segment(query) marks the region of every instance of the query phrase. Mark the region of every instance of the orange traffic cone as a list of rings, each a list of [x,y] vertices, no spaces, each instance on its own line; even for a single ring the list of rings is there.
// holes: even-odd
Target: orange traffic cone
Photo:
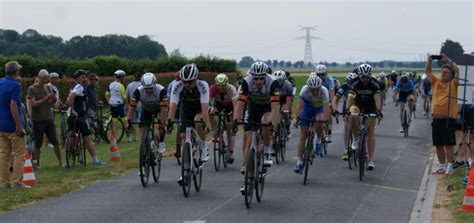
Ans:
[[[23,183],[26,185],[32,186],[32,185],[36,184],[36,179],[33,170],[32,162],[31,161],[29,152],[26,152],[25,155],[25,163],[23,171]]]
[[[466,186],[466,190],[464,196],[463,205],[460,211],[473,212],[474,212],[474,168],[470,170],[470,171],[468,179],[468,182]]]
[[[121,161],[121,157],[119,151],[119,149],[116,142],[116,137],[112,135],[110,135],[109,138],[110,143],[111,161],[117,162],[115,161]]]

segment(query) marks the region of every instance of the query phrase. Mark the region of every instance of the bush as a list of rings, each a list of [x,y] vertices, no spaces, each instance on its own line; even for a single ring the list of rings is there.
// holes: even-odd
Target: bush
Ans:
[[[57,72],[61,75],[70,76],[78,69],[84,69],[102,76],[112,76],[115,70],[120,69],[125,70],[128,74],[132,74],[137,71],[158,73],[175,72],[179,70],[183,65],[190,63],[196,63],[201,72],[229,72],[233,73],[237,72],[236,63],[234,60],[220,59],[215,57],[205,56],[200,56],[190,59],[184,57],[170,56],[160,57],[156,59],[144,59],[134,60],[123,58],[116,56],[98,56],[93,58],[81,60],[77,59],[69,59],[54,57],[42,58],[44,57],[34,57],[26,55],[19,55],[8,57],[0,55],[0,62],[2,66],[9,61],[14,60],[18,61],[23,67],[22,74],[23,77],[35,77],[40,69],[46,69],[51,72]],[[0,69],[0,75],[4,77],[4,69]]]
[[[75,83],[74,79],[70,77],[64,77],[58,80],[57,86],[60,96],[60,100],[65,103],[70,90]],[[96,88],[96,92],[98,99],[104,101],[106,104],[105,93],[110,83],[116,79],[110,76],[106,76],[104,77],[100,77],[98,84]],[[168,72],[166,73],[155,73],[159,83],[165,87],[173,80],[175,76],[175,72]],[[25,99],[28,87],[34,83],[35,78],[31,77],[29,78],[22,78],[21,82],[22,90],[22,98]],[[200,79],[207,81],[211,86],[214,82],[214,79],[218,72],[199,72]],[[234,83],[238,77],[237,73],[233,72],[234,73],[227,73],[229,79],[229,83]],[[125,76],[124,83],[125,88],[134,79],[133,75]]]

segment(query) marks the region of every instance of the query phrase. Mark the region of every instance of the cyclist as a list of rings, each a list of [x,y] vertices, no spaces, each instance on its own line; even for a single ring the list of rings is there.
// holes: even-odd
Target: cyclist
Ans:
[[[350,88],[351,85],[356,78],[357,80],[357,74],[353,73],[348,73],[345,80],[344,84],[341,85],[336,93],[335,97],[332,103],[333,104],[333,108],[337,108],[338,107],[338,103],[341,98],[343,99],[342,111],[346,111],[347,109],[346,107],[347,103],[348,95]],[[344,138],[345,148],[349,148],[347,147],[350,146],[346,144],[348,143],[347,137],[348,139],[349,125],[349,120],[348,116],[343,113],[344,117]],[[341,158],[344,160],[348,159],[347,149],[345,149],[345,150]]]
[[[159,152],[164,153],[166,149],[164,141],[165,131],[162,126],[166,126],[166,120],[168,112],[168,100],[166,90],[162,85],[158,84],[155,75],[151,73],[145,73],[141,79],[141,85],[134,91],[130,101],[130,105],[127,116],[128,118],[128,122],[127,129],[130,129],[132,125],[132,119],[139,104],[141,104],[140,119],[140,123],[141,136],[145,135],[144,128],[148,125],[145,123],[153,122],[153,119],[159,115],[160,124],[159,131],[155,131],[155,137],[159,143],[158,144]],[[145,150],[145,145],[141,143],[141,149]],[[142,157],[143,160],[146,157]]]
[[[408,102],[409,107],[410,111],[410,118],[413,111],[413,104],[414,99],[416,96],[416,90],[415,85],[412,80],[410,80],[408,75],[405,73],[400,79],[397,83],[394,89],[393,98],[393,100],[397,102],[397,104],[400,104],[400,120],[403,125],[403,114],[404,104]],[[403,133],[403,126],[400,127],[400,132]]]
[[[336,76],[332,76],[331,78],[332,78],[334,85],[334,93],[335,95],[338,90],[340,86],[340,83]]]
[[[142,85],[141,83],[142,73],[140,72],[135,72],[134,75],[134,81],[133,81],[127,85],[126,90],[126,96],[129,104],[131,107],[130,103],[136,89]],[[130,120],[134,122],[138,122],[140,117],[140,115],[142,112],[142,106],[140,102],[138,102],[134,109],[134,113],[132,114],[131,118],[127,119]],[[133,141],[137,141],[135,128],[134,128],[132,124],[129,129],[127,126],[127,130],[128,140],[130,143],[133,139]]]
[[[280,105],[280,110],[283,110],[283,118],[285,122],[285,126],[287,130],[287,134],[291,133],[290,132],[290,127],[291,121],[289,112],[291,109],[293,94],[293,88],[292,84],[288,81],[286,77],[286,73],[282,70],[276,70],[272,75],[276,80],[280,95],[279,101]]]
[[[322,81],[317,75],[310,75],[305,85],[301,90],[301,92],[297,102],[297,107],[296,114],[298,114],[296,125],[300,124],[300,136],[297,155],[297,163],[294,169],[294,173],[301,173],[302,167],[302,157],[304,150],[305,142],[308,135],[309,127],[311,120],[322,121],[326,120],[325,112],[324,111],[329,109],[329,96],[327,88],[322,85]],[[323,122],[316,122],[315,127],[317,135],[316,146],[314,153],[318,155],[321,154],[321,139],[323,135]]]
[[[384,72],[382,72],[378,75],[377,79],[379,86],[381,94],[382,105],[385,105],[385,101],[387,89],[386,80]]]
[[[420,91],[422,95],[424,108],[425,106],[430,106],[431,96],[431,84],[426,74],[423,74],[422,77],[421,84],[419,85],[421,89]],[[425,110],[423,113],[424,116],[427,115]],[[429,103],[428,104],[428,105],[425,104]]]
[[[327,73],[327,69],[325,65],[320,64],[316,66],[316,71],[315,69],[316,74],[322,81],[322,85],[328,89],[329,93],[329,100],[332,101],[334,97],[335,94],[334,83],[332,79]],[[332,128],[332,118],[331,113],[334,108],[333,108],[331,104],[329,105],[329,109],[325,110],[326,119],[329,123],[328,135],[326,136],[326,140],[329,144],[331,142]]]
[[[176,82],[180,81],[180,77],[179,72],[178,70],[175,74],[175,79],[168,84],[167,91],[167,96],[169,100],[171,96],[171,91],[173,86]],[[176,146],[174,155],[176,158],[180,158],[181,156],[180,147]],[[179,120],[179,116],[180,112],[176,112],[175,119],[175,120]],[[179,143],[181,141],[180,134],[177,134],[177,139]],[[181,109],[180,108],[180,103],[178,103],[177,106],[177,110]],[[171,105],[167,106],[170,107],[170,106]]]
[[[286,75],[287,80],[291,83],[293,88],[292,95],[295,96],[297,93],[297,88],[296,83],[293,76],[292,77],[290,71],[286,70],[284,70]],[[291,138],[292,136],[292,131],[288,132],[288,138]],[[293,108],[294,96],[293,98],[292,96],[291,107],[292,108]],[[292,110],[291,108],[290,110],[290,122],[292,118]]]
[[[87,72],[81,69],[76,71],[73,75],[76,81],[76,83],[69,94],[66,104],[70,106],[68,113],[68,125],[70,131],[75,125],[76,130],[80,131],[83,137],[85,146],[89,152],[91,156],[93,161],[93,165],[103,165],[106,163],[96,158],[96,153],[92,139],[90,128],[87,122],[88,102],[87,104],[88,96],[86,93],[85,88],[87,84]]]
[[[394,70],[392,70],[390,74],[389,83],[389,87],[390,87],[394,88],[396,83],[397,83],[398,79],[398,75],[399,76],[397,72]]]
[[[123,80],[126,74],[123,70],[118,70],[114,72],[115,77],[115,81],[110,84],[106,92],[105,96],[109,104],[110,108],[112,118],[111,125],[112,136],[116,136],[116,126],[114,120],[119,118],[121,119],[125,117],[125,111],[126,93],[125,88],[123,84]]]
[[[379,121],[383,118],[381,111],[381,107],[380,90],[377,81],[372,76],[372,67],[367,64],[361,64],[358,68],[358,77],[351,86],[348,96],[347,106],[350,113],[377,114]],[[375,119],[369,119],[367,126],[367,139],[359,139],[360,116],[356,115],[351,115],[350,119],[351,129],[353,136],[352,150],[357,150],[359,147],[359,140],[367,140],[368,154],[368,170],[373,170],[375,167],[373,159],[374,159],[375,141],[374,131],[375,127]]]
[[[245,131],[244,138],[246,138],[243,154],[244,154],[244,163],[240,171],[243,174],[245,174],[245,159],[247,156],[251,142],[252,131],[256,131],[257,127],[247,122],[252,122],[266,124],[271,122],[273,129],[276,129],[278,123],[279,105],[279,93],[278,84],[271,75],[267,74],[268,67],[264,62],[258,61],[251,65],[248,76],[244,80],[238,91],[239,93],[239,98],[234,111],[233,131],[238,132],[237,120],[242,118],[244,106],[247,102],[247,106],[248,117],[246,117],[247,124],[245,124],[244,129]],[[272,153],[270,127],[266,126],[262,128],[262,135],[265,155],[264,166],[271,166],[273,163],[271,155]]]
[[[209,88],[208,83],[202,80],[198,79],[199,72],[197,66],[194,64],[188,64],[183,66],[179,72],[180,80],[173,84],[171,92],[170,105],[170,110],[168,114],[167,128],[168,134],[172,131],[178,104],[180,103],[179,111],[180,115],[180,121],[189,122],[202,120],[205,123],[196,123],[195,128],[201,140],[202,144],[200,145],[202,149],[201,154],[201,161],[206,162],[210,159],[208,146],[206,142],[206,134],[208,130],[205,126],[209,119],[208,115],[209,99]],[[181,141],[185,138],[186,127],[192,127],[193,125],[189,123],[182,123],[180,126]],[[178,183],[182,184],[181,177]]]
[[[233,152],[235,141],[235,137],[233,133],[229,134],[232,127],[231,118],[232,113],[235,106],[237,102],[237,92],[234,86],[228,83],[229,82],[228,78],[226,74],[220,73],[215,78],[215,84],[211,86],[209,90],[210,94],[211,105],[210,114],[220,113],[221,111],[225,113],[227,118],[227,123],[228,151],[229,153],[225,162],[232,164],[234,160],[233,156]],[[217,127],[216,119],[214,117],[210,117],[211,128],[212,128],[214,134],[214,140],[217,141],[218,134]]]

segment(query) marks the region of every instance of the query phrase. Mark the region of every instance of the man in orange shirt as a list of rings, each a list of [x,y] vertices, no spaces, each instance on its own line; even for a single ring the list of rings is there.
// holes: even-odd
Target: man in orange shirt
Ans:
[[[453,147],[456,143],[455,137],[456,119],[458,115],[457,102],[458,82],[459,70],[458,65],[445,55],[441,54],[440,56],[428,56],[428,60],[426,64],[425,70],[432,87],[433,94],[432,103],[432,113],[433,118],[432,127],[432,135],[433,145],[436,146],[436,150],[440,165],[435,172],[441,174],[445,173],[448,174],[452,171],[453,151]],[[431,66],[433,60],[441,60],[444,64],[441,69],[441,77],[439,78],[433,75]]]

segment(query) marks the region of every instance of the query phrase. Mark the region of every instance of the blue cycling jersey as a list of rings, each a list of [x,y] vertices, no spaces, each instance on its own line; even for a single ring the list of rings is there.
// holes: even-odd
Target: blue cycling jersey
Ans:
[[[396,90],[401,93],[412,93],[416,88],[414,83],[412,82],[414,81],[409,80],[407,84],[403,84],[399,81],[397,81],[396,86]]]
[[[322,79],[322,85],[328,89],[329,90],[335,89],[334,88],[334,82],[332,78],[330,76],[326,75],[324,79],[323,81]]]

